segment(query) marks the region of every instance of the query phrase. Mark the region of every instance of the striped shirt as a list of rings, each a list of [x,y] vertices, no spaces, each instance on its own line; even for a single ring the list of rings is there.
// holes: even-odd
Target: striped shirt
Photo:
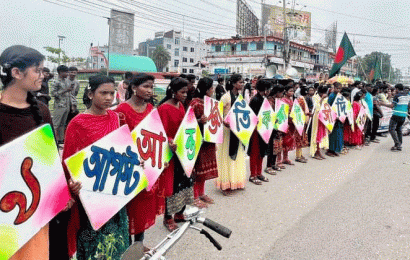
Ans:
[[[402,117],[406,117],[408,112],[408,108],[410,100],[410,96],[402,92],[401,92],[394,97],[393,102],[394,105],[393,110],[393,115]]]

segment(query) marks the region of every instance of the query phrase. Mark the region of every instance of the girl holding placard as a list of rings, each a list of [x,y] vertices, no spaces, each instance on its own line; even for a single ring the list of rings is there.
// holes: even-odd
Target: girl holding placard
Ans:
[[[281,162],[281,163],[290,165],[294,165],[294,164],[288,157],[288,153],[296,148],[295,138],[296,130],[295,125],[294,125],[292,120],[288,119],[289,127],[283,138],[283,156]],[[283,102],[289,105],[289,115],[293,106],[293,100],[294,90],[293,85],[289,85],[285,87],[285,94],[283,98],[282,99]]]
[[[312,98],[314,104],[312,122],[312,133],[310,147],[310,152],[311,156],[315,159],[320,160],[326,159],[321,152],[321,148],[327,149],[329,146],[328,131],[323,123],[319,119],[319,112],[323,102],[327,102],[327,96],[328,88],[325,86],[319,86],[317,93]]]
[[[245,188],[246,172],[245,149],[233,132],[231,132],[228,125],[224,123],[224,137],[222,145],[218,145],[217,154],[217,162],[219,169],[219,175],[217,179],[217,187],[221,189],[224,195],[230,195],[233,190]],[[227,91],[221,99],[223,103],[223,112],[225,118],[243,88],[244,82],[242,76],[239,74],[234,74],[228,79],[226,86]]]
[[[151,75],[140,73],[131,80],[127,90],[126,97],[130,98],[117,107],[116,111],[124,115],[126,123],[132,131],[154,108],[153,105],[149,102],[152,97],[155,78]],[[130,242],[132,243],[138,241],[142,242],[144,238],[144,231],[155,224],[156,215],[158,211],[157,206],[157,182],[150,191],[144,190],[126,205],[129,224]],[[149,251],[148,248],[144,246],[144,251]]]
[[[179,227],[175,224],[184,220],[183,213],[186,205],[193,203],[193,182],[192,178],[187,177],[181,164],[176,155],[175,154],[169,163],[168,168],[164,170],[159,179],[159,195],[162,199],[162,203],[166,198],[165,205],[164,226],[170,231],[172,231]],[[188,81],[179,77],[173,79],[167,89],[165,98],[160,103],[158,110],[161,119],[168,138],[170,147],[173,152],[176,152],[177,145],[173,141],[182,121],[183,121],[185,114],[185,110],[183,104],[187,97],[188,89]]]
[[[194,190],[195,206],[200,208],[207,207],[207,203],[212,204],[215,202],[209,196],[205,194],[205,181],[218,177],[218,170],[216,158],[216,147],[214,143],[204,142],[201,147],[194,169],[194,180],[195,178]],[[212,97],[214,92],[213,81],[211,78],[203,78],[198,81],[196,92],[193,99],[190,104],[198,121],[202,134],[204,134],[204,124],[209,120],[204,114],[204,96]]]
[[[45,123],[52,125],[51,115],[46,105],[36,100],[32,92],[40,90],[43,77],[43,61],[45,58],[41,53],[31,48],[19,45],[8,47],[0,56],[0,77],[4,87],[0,100],[0,146],[15,139]],[[65,234],[60,232],[61,226],[55,226],[57,217],[44,227],[9,259],[48,259],[58,255],[58,259],[68,259],[68,252],[59,246],[67,246],[59,240]],[[77,194],[80,187],[80,183],[74,183],[70,182],[70,189],[73,194]],[[74,201],[70,201],[66,208],[67,211]]]
[[[116,112],[109,110],[114,99],[115,92],[114,79],[103,75],[98,75],[89,78],[89,85],[86,89],[83,99],[87,106],[87,110],[73,118],[68,125],[66,132],[66,139],[63,152],[63,161],[67,158],[97,141],[120,127],[120,120],[119,116]],[[68,244],[71,257],[77,250],[77,260],[83,260],[94,259],[99,243],[104,243],[105,236],[111,234],[115,237],[116,242],[116,250],[113,254],[112,259],[119,259],[122,254],[126,250],[129,245],[129,238],[127,214],[124,207],[100,229],[96,232],[92,227],[83,207],[79,199],[72,210],[68,231]]]
[[[307,163],[307,159],[303,156],[302,149],[302,148],[307,147],[309,146],[308,137],[306,131],[307,124],[305,123],[305,125],[303,129],[302,135],[300,135],[298,131],[295,131],[296,154],[296,158],[295,161],[303,163]],[[307,87],[305,86],[301,86],[300,89],[300,95],[297,99],[297,100],[306,116],[306,121],[304,121],[308,123],[310,114],[309,110],[308,105],[305,98],[307,96],[308,92]]]
[[[353,110],[354,126],[354,130],[352,131],[350,126],[346,129],[347,131],[348,143],[351,145],[355,146],[355,149],[361,149],[364,143],[364,137],[363,133],[358,126],[356,122],[358,116],[362,106],[362,104],[360,104],[360,100],[364,97],[363,92],[359,91],[360,92],[357,92],[353,98],[353,105],[352,103]]]

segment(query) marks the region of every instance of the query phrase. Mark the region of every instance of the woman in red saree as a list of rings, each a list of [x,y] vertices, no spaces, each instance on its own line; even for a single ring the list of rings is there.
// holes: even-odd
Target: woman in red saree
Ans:
[[[194,195],[195,201],[194,205],[200,208],[207,207],[207,203],[212,204],[215,202],[209,196],[205,194],[205,181],[219,177],[218,176],[218,171],[216,157],[216,147],[214,143],[204,142],[201,147],[194,168]],[[214,92],[213,81],[211,78],[203,78],[198,81],[196,92],[193,99],[190,104],[193,109],[203,135],[204,133],[204,124],[209,120],[204,114],[204,96],[212,97]]]
[[[364,96],[362,92],[360,91],[356,93],[356,94],[353,98],[353,103],[352,105],[353,109],[354,127],[354,131],[351,130],[351,126],[349,125],[346,129],[347,142],[351,145],[356,146],[355,148],[360,150],[364,143],[364,140],[363,133],[359,128],[356,123],[356,120],[360,111],[362,106],[360,103],[360,99]]]
[[[281,163],[290,165],[294,165],[294,164],[288,157],[288,153],[296,148],[295,138],[296,130],[292,120],[289,119],[288,122],[289,122],[289,126],[288,131],[284,134],[283,141],[283,156],[281,162]],[[285,94],[283,98],[282,99],[283,102],[289,105],[289,114],[290,114],[292,106],[293,106],[293,100],[294,90],[293,86],[286,86],[285,89]],[[280,161],[280,156],[279,159]]]
[[[153,105],[149,101],[153,94],[154,77],[147,74],[138,74],[131,82],[129,86],[127,96],[131,96],[128,100],[117,107],[116,111],[124,115],[126,124],[128,125],[131,131],[154,109]],[[130,242],[140,241],[141,243],[144,239],[144,231],[154,225],[157,213],[157,182],[150,191],[144,190],[126,205],[129,224]],[[148,248],[144,247],[144,251],[150,250]]]
[[[114,86],[114,79],[101,75],[89,78],[89,86],[84,94],[84,99],[88,108],[85,112],[78,115],[71,120],[66,131],[66,139],[63,152],[63,161],[67,158],[97,141],[120,127],[120,119],[117,113],[108,109],[111,105],[114,98],[115,89]],[[74,206],[73,206],[67,234],[70,257],[77,251],[77,259],[82,260],[95,259],[95,257],[99,243],[104,243],[104,239],[106,235],[112,234],[118,242],[115,244],[116,250],[113,254],[113,259],[119,259],[122,254],[127,248],[129,244],[128,222],[125,208],[122,209],[102,227],[97,232],[93,229],[82,205],[78,197]],[[69,174],[64,163],[66,175],[69,179]]]
[[[174,154],[167,168],[164,170],[159,179],[159,196],[161,200],[159,203],[163,204],[165,198],[165,206],[164,225],[170,232],[178,228],[176,223],[184,220],[183,214],[182,214],[187,204],[192,204],[194,200],[193,197],[193,180],[185,175],[185,173],[177,156]],[[185,111],[183,103],[187,97],[188,87],[188,81],[181,78],[174,78],[171,82],[167,89],[166,96],[160,103],[158,110],[161,119],[168,138],[170,147],[172,151],[176,152],[176,144],[173,143],[173,140],[185,115]],[[174,218],[171,216],[175,214]]]

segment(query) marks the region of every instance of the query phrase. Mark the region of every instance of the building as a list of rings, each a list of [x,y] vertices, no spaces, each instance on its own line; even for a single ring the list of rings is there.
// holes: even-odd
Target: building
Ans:
[[[197,65],[206,60],[205,59],[206,55],[209,49],[209,46],[203,43],[182,37],[181,32],[172,30],[167,32],[156,32],[154,40],[147,40],[139,44],[139,55],[150,57],[157,46],[163,46],[169,53],[171,58],[168,64],[164,69],[165,72],[171,72],[195,74],[199,75],[202,67]]]
[[[91,46],[90,49],[90,56],[88,59],[88,69],[100,69],[107,68],[108,60],[107,61],[106,56],[108,53],[108,46]]]
[[[283,49],[283,39],[275,36],[261,36],[254,36],[250,37],[234,37],[227,39],[216,39],[214,38],[204,41],[211,47],[206,58],[210,65],[210,71],[215,74],[223,72],[228,73],[240,73],[247,76],[260,75],[264,75],[266,70],[265,64],[270,64],[274,74],[284,74]],[[313,47],[304,45],[294,42],[290,42],[290,65],[296,69],[300,75],[305,73],[314,69],[314,61],[311,56],[317,52]]]

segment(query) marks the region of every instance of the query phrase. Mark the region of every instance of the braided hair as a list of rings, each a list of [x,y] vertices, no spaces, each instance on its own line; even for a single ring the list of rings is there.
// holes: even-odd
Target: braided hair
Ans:
[[[167,101],[172,98],[173,95],[181,89],[188,86],[188,82],[186,79],[179,77],[175,77],[177,78],[173,78],[170,83],[166,90],[166,94],[165,96],[158,105],[159,106],[166,102]]]
[[[0,57],[0,78],[3,84],[3,88],[6,89],[14,80],[12,73],[12,68],[17,68],[23,72],[28,68],[34,66],[39,66],[40,64],[45,58],[40,52],[31,48],[25,46],[19,45],[14,45],[4,50]],[[30,92],[28,92],[26,101],[29,103],[31,112],[37,125],[43,124],[43,119],[41,113],[38,103],[34,95]]]

